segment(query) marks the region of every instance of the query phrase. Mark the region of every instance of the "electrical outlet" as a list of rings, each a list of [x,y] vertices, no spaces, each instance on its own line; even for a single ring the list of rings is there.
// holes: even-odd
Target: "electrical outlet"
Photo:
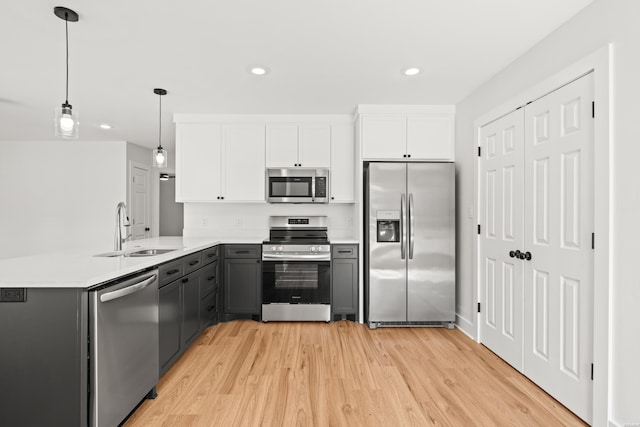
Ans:
[[[242,227],[243,223],[242,217],[238,217],[234,219],[233,224],[234,226],[238,227]]]
[[[26,302],[26,288],[0,288],[0,302]]]

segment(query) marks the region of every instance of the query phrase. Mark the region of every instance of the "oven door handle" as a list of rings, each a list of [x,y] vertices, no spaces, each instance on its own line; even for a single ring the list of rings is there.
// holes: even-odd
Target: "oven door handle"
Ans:
[[[288,254],[267,254],[263,253],[262,260],[266,261],[271,260],[299,261],[311,260],[330,261],[330,254],[301,254],[292,256]]]

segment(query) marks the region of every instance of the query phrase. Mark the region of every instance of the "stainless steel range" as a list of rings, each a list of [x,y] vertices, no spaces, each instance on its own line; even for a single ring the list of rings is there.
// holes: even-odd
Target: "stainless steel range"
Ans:
[[[270,220],[270,239],[263,241],[262,260],[262,279],[263,284],[262,297],[262,321],[330,321],[330,266],[331,254],[327,231],[327,216],[298,216],[294,217],[272,216]]]

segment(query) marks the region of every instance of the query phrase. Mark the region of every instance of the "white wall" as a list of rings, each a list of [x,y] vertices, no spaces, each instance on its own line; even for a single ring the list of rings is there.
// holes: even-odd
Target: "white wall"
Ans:
[[[111,250],[113,246],[115,208],[117,203],[126,198],[125,142],[51,141],[21,141],[17,142],[0,142],[0,258],[4,258],[56,251],[81,247],[105,251]]]
[[[184,203],[184,236],[208,236],[224,238],[256,239],[256,244],[269,237],[268,217],[272,215],[328,215],[329,239],[346,238],[355,238],[356,233],[353,228],[354,204],[307,204],[223,203],[219,204],[207,203]]]
[[[640,157],[640,104],[637,99],[640,94],[640,0],[597,0],[596,1],[457,105],[456,144],[456,158],[458,166],[458,291],[457,308],[460,326],[473,337],[476,333],[476,285],[473,281],[473,236],[477,219],[468,217],[469,208],[475,213],[474,200],[475,177],[473,172],[476,155],[473,121],[489,111],[591,53],[611,42],[614,48],[612,78],[613,82],[612,113],[613,134],[611,166],[611,235],[610,330],[609,366],[610,380],[608,417],[615,425],[640,424],[640,411],[637,388],[640,383],[640,322],[636,314],[640,305],[640,287],[637,270],[637,241],[640,234],[640,192],[636,188],[639,181],[638,164]],[[598,418],[595,425],[605,425]]]

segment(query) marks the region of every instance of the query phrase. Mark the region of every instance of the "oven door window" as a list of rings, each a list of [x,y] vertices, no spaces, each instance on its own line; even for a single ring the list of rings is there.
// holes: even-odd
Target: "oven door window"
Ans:
[[[330,262],[279,261],[277,262],[265,261],[263,265],[263,302],[268,303],[329,303],[330,289]]]
[[[275,277],[275,281],[274,285],[276,290],[289,289],[318,289],[318,264],[310,264],[302,263],[298,264],[288,263],[283,263],[281,264],[276,264],[274,273]]]
[[[269,197],[312,197],[312,177],[271,177],[269,180]]]

